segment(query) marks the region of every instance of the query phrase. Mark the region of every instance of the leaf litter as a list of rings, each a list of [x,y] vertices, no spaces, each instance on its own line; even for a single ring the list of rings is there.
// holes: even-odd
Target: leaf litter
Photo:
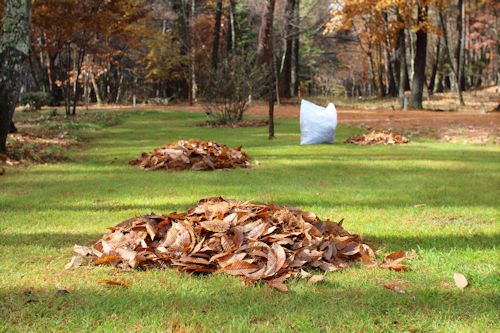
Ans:
[[[225,199],[219,196],[200,200],[195,207],[180,213],[174,212],[161,215],[152,214],[129,219],[113,227],[90,247],[75,245],[75,255],[67,265],[66,269],[74,269],[86,263],[97,265],[110,265],[123,269],[172,268],[192,273],[221,273],[241,277],[245,283],[264,281],[271,287],[284,292],[289,291],[284,282],[291,276],[308,279],[311,284],[323,281],[324,275],[311,275],[304,269],[312,269],[332,272],[351,266],[358,261],[369,267],[378,266],[374,251],[366,244],[361,236],[349,233],[342,227],[342,223],[319,219],[315,214],[290,207],[283,207],[272,204],[256,204]],[[414,252],[398,251],[385,257],[380,267],[394,269],[404,260],[414,258]]]
[[[149,153],[144,153],[137,159],[130,162],[130,164],[148,170],[185,170],[189,169],[194,170],[209,170],[248,167],[250,166],[248,155],[240,149],[242,147],[230,148],[223,144],[211,141],[205,141],[197,139],[191,139],[189,140],[180,140],[155,149]]]
[[[406,144],[410,142],[408,138],[403,136],[399,134],[388,131],[372,131],[371,133],[358,135],[352,137],[343,142],[347,144],[364,145],[377,145],[381,144],[386,145],[402,144]]]

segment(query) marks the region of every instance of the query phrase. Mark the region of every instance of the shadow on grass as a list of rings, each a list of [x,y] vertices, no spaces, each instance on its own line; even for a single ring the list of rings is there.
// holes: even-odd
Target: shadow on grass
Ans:
[[[5,247],[14,247],[33,246],[51,248],[66,248],[71,247],[76,244],[82,245],[85,244],[92,244],[99,239],[106,230],[103,230],[102,234],[94,233],[51,233],[47,232],[41,233],[8,233],[0,234],[0,248]]]
[[[133,285],[129,288],[99,286],[79,288],[62,297],[56,295],[57,289],[38,289],[28,291],[16,288],[0,289],[0,299],[4,305],[0,311],[0,319],[5,323],[12,323],[11,319],[15,318],[19,326],[41,325],[51,327],[79,328],[83,330],[95,329],[112,319],[111,328],[132,330],[134,324],[167,328],[171,326],[186,325],[198,331],[228,330],[279,329],[295,331],[311,330],[316,331],[338,329],[350,331],[360,329],[357,325],[367,325],[373,329],[403,331],[411,326],[431,330],[441,321],[446,324],[475,321],[476,325],[495,325],[496,312],[495,305],[500,300],[494,292],[462,292],[458,290],[433,289],[423,285],[411,287],[407,295],[400,295],[370,283],[362,289],[346,285],[346,281],[336,283],[326,282],[312,286],[302,282],[291,282],[292,293],[285,294],[269,290],[266,286],[244,287],[232,280],[220,279],[226,282],[223,291],[218,289],[223,284],[210,278],[185,278],[190,280],[182,282],[177,278],[175,284],[167,279],[160,288],[150,285]],[[151,283],[161,283],[157,277]]]
[[[465,236],[461,235],[439,235],[433,236],[429,235],[415,236],[393,236],[389,235],[383,236],[377,236],[368,234],[363,234],[363,238],[371,245],[377,248],[383,247],[389,250],[414,249],[418,248],[427,250],[430,249],[434,249],[444,251],[455,249],[467,249],[467,248],[475,250],[494,250],[500,242],[500,234],[489,235],[487,234],[477,234]]]

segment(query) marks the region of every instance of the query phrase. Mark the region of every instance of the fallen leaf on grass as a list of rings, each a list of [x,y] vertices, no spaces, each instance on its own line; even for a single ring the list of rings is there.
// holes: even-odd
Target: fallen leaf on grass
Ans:
[[[453,287],[448,283],[443,281],[439,281],[438,284],[442,287],[446,289],[450,289]]]
[[[81,256],[73,256],[71,260],[68,264],[65,265],[65,269],[73,269],[81,266],[81,265],[83,261],[83,257]]]
[[[458,288],[462,290],[466,288],[468,286],[468,282],[465,276],[459,273],[454,273],[453,277],[454,279],[455,284]]]
[[[385,288],[400,294],[406,294],[406,291],[402,288],[404,283],[402,281],[396,280],[392,280],[385,284],[384,287]]]
[[[124,281],[106,280],[100,280],[99,283],[101,284],[113,286],[119,286],[128,287],[130,286],[130,282]]]
[[[405,260],[409,260],[413,259],[417,257],[415,251],[397,251],[386,256],[383,261],[379,266],[379,267],[388,269],[396,271],[405,271],[409,269],[409,267],[401,262]]]
[[[313,275],[313,277],[312,275],[308,281],[308,283],[312,283],[313,284],[324,280],[325,276],[323,275]]]

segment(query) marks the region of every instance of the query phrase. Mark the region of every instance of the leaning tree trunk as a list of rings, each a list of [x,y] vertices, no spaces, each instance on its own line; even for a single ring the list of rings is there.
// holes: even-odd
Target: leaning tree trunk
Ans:
[[[3,32],[0,42],[0,153],[6,153],[6,140],[12,122],[12,118],[19,95],[22,78],[27,70],[26,66],[30,48],[31,7],[31,0],[4,0]]]
[[[423,92],[425,80],[426,53],[427,51],[427,32],[424,28],[420,28],[416,34],[416,48],[414,62],[414,69],[413,80],[411,90],[411,98],[410,107],[417,109],[423,109]],[[419,5],[418,10],[418,22],[421,23],[427,21],[427,6],[423,7]]]

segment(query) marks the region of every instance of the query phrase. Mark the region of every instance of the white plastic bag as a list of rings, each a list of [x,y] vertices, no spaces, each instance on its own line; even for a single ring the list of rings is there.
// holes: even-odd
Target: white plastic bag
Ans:
[[[317,105],[302,99],[300,109],[300,116],[301,144],[312,144],[333,143],[335,136],[337,121],[337,114],[336,109],[333,103],[329,103],[326,108]]]

